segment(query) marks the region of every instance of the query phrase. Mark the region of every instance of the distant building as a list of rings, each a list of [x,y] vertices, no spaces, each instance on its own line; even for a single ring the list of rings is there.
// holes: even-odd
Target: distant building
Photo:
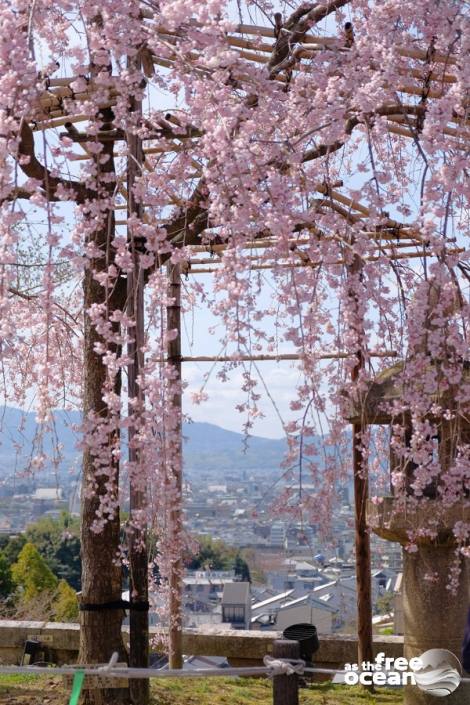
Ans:
[[[284,547],[286,543],[286,530],[284,525],[280,523],[273,523],[271,527],[270,534],[270,544],[273,546]]]
[[[62,488],[51,487],[49,488],[37,488],[31,497],[33,504],[32,512],[34,517],[38,517],[44,514],[58,514],[62,510],[68,510],[68,503],[63,499]]]
[[[251,618],[251,607],[250,582],[234,582],[224,584],[222,599],[222,622],[230,624],[232,628],[241,629],[249,629]]]
[[[356,586],[355,576],[346,578],[342,578],[334,580],[314,588],[313,593],[314,598],[322,602],[332,608],[338,616],[335,622],[335,628],[339,630],[343,627],[349,627],[356,622],[357,609]]]
[[[269,596],[262,600],[252,604],[251,609],[251,628],[253,629],[268,628],[273,625],[277,614],[282,605],[289,601],[294,592],[293,588],[289,590]]]
[[[319,571],[318,567],[307,561],[291,558],[284,561],[283,567],[276,571],[271,571],[267,572],[267,576],[270,586],[277,591],[289,590],[290,589],[295,590],[296,595],[299,596],[323,583],[328,582],[328,579]]]
[[[49,502],[60,501],[62,500],[62,489],[54,487],[52,488],[37,488],[33,494],[31,498],[35,501],[45,501]]]
[[[184,576],[183,580],[186,606],[189,610],[197,611],[201,611],[201,603],[211,604],[213,605],[220,602],[225,584],[234,582],[234,573],[230,571],[193,571]]]
[[[294,624],[305,623],[314,625],[319,633],[326,634],[331,634],[335,629],[337,617],[337,610],[329,605],[317,600],[310,595],[306,595],[302,597],[284,604],[277,613],[275,622],[272,628],[281,631]]]
[[[311,593],[292,600],[294,590],[289,590],[278,594],[252,605],[251,629],[282,631],[293,624],[306,623],[314,625],[320,633],[329,634],[335,631],[338,618],[338,610],[324,602],[315,598]]]

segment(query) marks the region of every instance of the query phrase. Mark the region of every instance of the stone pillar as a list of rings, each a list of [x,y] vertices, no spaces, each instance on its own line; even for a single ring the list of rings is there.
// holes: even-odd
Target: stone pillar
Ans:
[[[408,660],[430,649],[437,648],[449,650],[459,658],[461,649],[467,611],[470,599],[470,571],[469,560],[462,561],[462,570],[457,594],[453,595],[447,587],[451,568],[455,561],[455,547],[450,544],[439,545],[421,544],[417,553],[409,553],[403,549],[403,597],[404,619],[404,655]],[[414,686],[406,686],[404,701],[405,705],[435,705],[439,699],[420,690]],[[454,693],[443,698],[443,705],[468,705],[470,701],[470,693],[468,684],[461,684]],[[435,582],[430,581],[425,577],[434,572],[439,576]]]
[[[448,588],[451,571],[455,563],[455,545],[452,540],[452,528],[458,520],[470,521],[470,506],[459,503],[445,511],[437,500],[428,502],[423,507],[408,513],[401,506],[398,512],[395,499],[387,496],[380,505],[368,504],[368,523],[372,530],[382,538],[405,545],[408,541],[408,533],[420,526],[430,526],[434,518],[437,535],[436,541],[420,540],[417,553],[403,551],[404,656],[408,659],[419,656],[429,649],[437,648],[449,650],[460,659],[460,655],[467,612],[470,601],[470,559],[461,559],[461,570],[458,589],[454,596]],[[416,686],[405,686],[404,705],[439,705],[441,699],[423,692]],[[442,705],[470,705],[470,684],[461,684],[454,693],[442,699]],[[428,580],[435,574],[436,580]]]

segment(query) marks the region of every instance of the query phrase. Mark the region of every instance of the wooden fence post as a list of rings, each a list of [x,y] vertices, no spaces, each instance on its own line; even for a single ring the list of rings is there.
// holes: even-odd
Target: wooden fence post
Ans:
[[[278,675],[273,677],[273,705],[299,705],[299,679],[297,674],[287,675]],[[290,640],[275,640],[273,643],[273,651],[272,656],[276,659],[300,659],[300,649],[298,641]]]

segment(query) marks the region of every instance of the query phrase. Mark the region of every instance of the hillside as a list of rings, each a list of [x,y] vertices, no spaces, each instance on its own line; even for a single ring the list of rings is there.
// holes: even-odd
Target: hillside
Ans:
[[[242,434],[227,430],[212,424],[195,422],[184,425],[184,459],[185,467],[189,472],[194,471],[224,472],[255,468],[276,470],[281,462],[286,446],[284,439],[268,439],[254,436],[246,439]],[[3,407],[0,416],[0,475],[4,478],[24,470],[29,466],[31,458],[43,452],[50,456],[55,445],[54,436],[61,445],[63,458],[60,469],[65,472],[71,464],[79,460],[79,452],[76,448],[78,437],[74,427],[80,423],[80,413],[56,410],[53,432],[40,436],[34,413],[10,407]]]

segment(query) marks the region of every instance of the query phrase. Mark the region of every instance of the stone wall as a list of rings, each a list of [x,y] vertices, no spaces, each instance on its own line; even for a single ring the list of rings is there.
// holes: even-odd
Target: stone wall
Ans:
[[[271,653],[273,641],[282,635],[278,632],[232,630],[211,628],[183,632],[183,650],[186,655],[223,656],[228,658],[232,666],[245,666],[260,665],[264,656]],[[74,663],[77,657],[79,640],[79,628],[77,624],[19,621],[0,621],[0,664],[19,664],[26,639],[33,637],[37,638],[48,652],[50,659],[57,664]],[[320,635],[320,649],[314,657],[315,666],[327,668],[340,668],[347,662],[355,662],[357,658],[357,638],[350,635]],[[403,637],[395,636],[374,636],[374,652],[385,652],[386,656],[394,657],[403,656]],[[151,629],[152,636],[156,638],[156,629]],[[125,640],[129,632],[124,628]]]

